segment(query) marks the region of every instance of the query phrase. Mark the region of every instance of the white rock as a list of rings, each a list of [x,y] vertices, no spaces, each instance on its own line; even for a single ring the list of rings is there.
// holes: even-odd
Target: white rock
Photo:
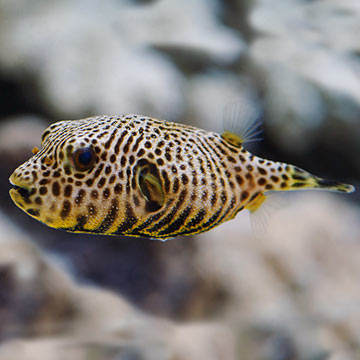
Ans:
[[[339,353],[351,343],[359,347],[360,332],[359,319],[360,288],[358,279],[360,272],[360,214],[359,209],[344,202],[338,197],[327,194],[312,193],[300,193],[292,198],[288,206],[274,213],[269,222],[267,230],[262,239],[253,238],[250,231],[250,223],[246,213],[241,213],[234,219],[198,237],[198,246],[202,249],[198,253],[199,271],[222,282],[230,293],[231,301],[224,314],[241,333],[244,324],[261,329],[276,329],[292,336],[302,353],[310,349],[335,352]]]
[[[310,137],[306,136],[315,129],[324,129],[324,120],[330,117],[336,117],[343,122],[348,122],[356,129],[360,107],[360,61],[356,55],[360,46],[355,34],[360,33],[360,3],[355,0],[346,0],[342,1],[330,0],[319,1],[285,0],[274,1],[262,0],[257,2],[250,14],[249,21],[254,30],[259,33],[250,47],[250,58],[263,70],[268,102],[275,101],[269,111],[269,118],[280,126],[276,128],[278,138],[283,137],[280,146],[300,152],[305,150],[318,140],[319,135]],[[278,102],[277,98],[286,98],[286,101]],[[299,143],[298,139],[302,139],[304,146]]]
[[[181,113],[184,100],[182,90],[184,78],[168,57],[153,49],[157,46],[173,46],[185,49],[198,49],[217,62],[227,63],[235,60],[245,48],[240,35],[220,24],[217,18],[220,6],[217,1],[202,0],[181,2],[174,0],[162,0],[146,6],[141,6],[113,0],[105,2],[99,0],[89,1],[81,0],[60,2],[39,0],[28,7],[24,1],[18,2],[4,0],[0,2],[0,65],[18,77],[23,71],[34,73],[44,97],[51,107],[60,117],[79,116],[90,113],[119,113],[134,112],[176,120]]]

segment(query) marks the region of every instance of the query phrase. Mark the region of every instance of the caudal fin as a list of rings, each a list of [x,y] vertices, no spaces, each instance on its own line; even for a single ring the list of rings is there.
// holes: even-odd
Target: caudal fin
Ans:
[[[317,188],[327,190],[339,192],[350,193],[355,191],[355,187],[351,184],[347,184],[335,181],[327,180],[317,177],[316,178],[317,184]]]
[[[250,211],[254,233],[257,237],[263,234],[270,216],[277,208],[281,208],[280,203],[284,203],[284,198],[280,198],[274,194],[269,193],[266,191],[290,191],[307,189],[310,190],[323,190],[347,193],[353,192],[356,188],[352,185],[324,179],[316,176],[302,169],[295,166],[283,163],[267,161],[266,164],[270,170],[259,167],[260,178],[257,182],[262,185],[264,190],[258,193],[258,196],[244,207]]]
[[[289,176],[289,180],[285,189],[283,190],[315,189],[333,191],[337,192],[350,193],[354,191],[355,187],[352,185],[330,180],[328,180],[315,176],[304,170],[292,165],[287,165],[285,169],[288,176]]]

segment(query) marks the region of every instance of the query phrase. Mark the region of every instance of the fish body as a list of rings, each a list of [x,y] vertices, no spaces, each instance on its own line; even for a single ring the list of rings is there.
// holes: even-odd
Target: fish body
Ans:
[[[181,235],[190,235],[206,231],[232,218],[243,208],[255,212],[265,199],[266,192],[317,188],[345,192],[354,191],[352,186],[319,178],[293,165],[266,160],[253,155],[244,148],[242,136],[225,131],[222,135],[190,126],[137,115],[117,116],[98,116],[80,120],[62,121],[52,124],[43,133],[41,150],[34,150],[34,156],[16,169],[9,179],[13,187],[10,191],[11,199],[26,213],[49,226],[67,231],[111,235],[121,235],[165,239]]]

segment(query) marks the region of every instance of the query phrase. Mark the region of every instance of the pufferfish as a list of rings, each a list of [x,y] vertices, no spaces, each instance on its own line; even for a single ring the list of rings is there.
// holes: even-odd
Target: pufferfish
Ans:
[[[269,191],[283,191],[305,189],[321,189],[348,193],[354,190],[354,186],[334,181],[325,180],[293,165],[263,159],[252,154],[244,148],[244,144],[256,134],[257,125],[249,124],[236,132],[226,131],[222,134],[203,130],[192,126],[170,122],[144,116],[130,114],[117,116],[97,116],[79,120],[60,121],[49,126],[42,134],[41,149],[34,148],[32,157],[14,171],[9,180],[13,187],[10,191],[10,195],[15,204],[32,217],[51,227],[77,233],[117,235],[166,239],[182,235],[191,235],[207,231],[220,224],[235,217],[244,208],[255,214],[261,208]]]

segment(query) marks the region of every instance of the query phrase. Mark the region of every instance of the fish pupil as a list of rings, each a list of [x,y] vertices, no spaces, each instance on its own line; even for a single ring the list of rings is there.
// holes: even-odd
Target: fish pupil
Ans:
[[[78,157],[78,160],[81,164],[85,166],[90,164],[92,159],[92,155],[90,151],[85,151],[81,153],[80,153]]]

